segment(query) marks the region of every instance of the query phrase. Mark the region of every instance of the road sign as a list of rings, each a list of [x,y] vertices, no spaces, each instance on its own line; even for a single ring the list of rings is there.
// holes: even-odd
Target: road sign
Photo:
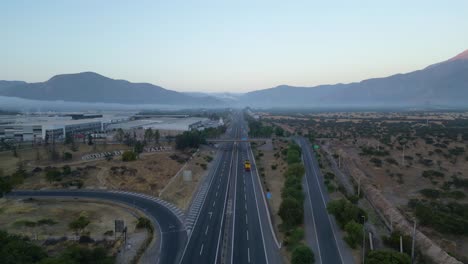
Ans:
[[[268,191],[266,195],[267,199],[271,199],[272,198],[272,194],[269,192]]]
[[[318,145],[314,145],[313,148],[315,149],[319,149],[319,146]]]
[[[124,231],[125,225],[123,220],[115,220],[115,232],[120,232],[120,233]]]

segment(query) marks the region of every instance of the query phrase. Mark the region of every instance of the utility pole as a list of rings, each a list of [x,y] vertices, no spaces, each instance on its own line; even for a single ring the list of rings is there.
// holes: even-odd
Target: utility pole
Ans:
[[[411,257],[411,263],[414,263],[414,252],[415,244],[416,228],[416,220],[414,220],[413,233],[412,242]]]
[[[358,192],[357,190],[358,199],[360,197],[360,193],[361,181],[361,176],[359,176],[358,181]]]
[[[400,236],[400,253],[403,253],[403,245],[402,236]]]
[[[404,154],[405,150],[405,145],[403,145],[402,158],[402,164],[404,167],[405,163],[405,152]]]
[[[363,237],[362,252],[362,263],[365,264],[365,237],[366,239],[365,232],[365,216],[362,216],[363,220]]]
[[[390,214],[390,231],[393,232],[393,214]]]

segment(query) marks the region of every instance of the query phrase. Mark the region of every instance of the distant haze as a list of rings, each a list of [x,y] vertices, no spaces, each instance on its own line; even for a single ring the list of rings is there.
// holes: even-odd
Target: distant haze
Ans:
[[[147,83],[134,83],[123,80],[112,79],[93,72],[87,72],[57,75],[45,82],[31,83],[16,81],[0,81],[0,96],[4,96],[2,106],[13,105],[8,101],[16,102],[19,98],[24,99],[52,102],[73,102],[73,108],[90,106],[94,108],[110,109],[123,104],[127,108],[135,109],[151,107],[158,108],[198,108],[241,107],[248,106],[266,108],[276,107],[325,108],[342,108],[351,107],[382,108],[393,107],[466,108],[468,104],[468,49],[446,61],[430,65],[420,70],[404,74],[397,74],[382,78],[375,78],[347,84],[323,85],[312,87],[299,87],[284,85],[266,89],[261,89],[243,94],[235,93],[211,93],[191,92],[181,93],[155,85]],[[33,105],[45,108],[41,102],[29,101],[18,105],[23,107]],[[78,102],[86,104],[75,104]]]
[[[21,80],[29,83],[44,82],[54,75],[92,71],[114,79],[124,79],[136,83],[151,83],[177,91],[245,92],[279,85],[304,86],[356,82],[366,79],[414,71],[457,54],[468,47],[467,20],[468,0],[440,1],[372,1],[307,1],[246,1],[161,1],[145,0],[136,2],[107,0],[59,1],[45,0],[40,1],[0,1],[0,34],[0,80]]]

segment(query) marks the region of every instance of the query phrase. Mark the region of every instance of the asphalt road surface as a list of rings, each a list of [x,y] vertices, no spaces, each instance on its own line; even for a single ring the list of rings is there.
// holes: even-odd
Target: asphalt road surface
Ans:
[[[309,144],[306,139],[301,137],[296,140],[301,147],[305,170],[306,198],[305,205],[310,207],[305,209],[305,218],[306,232],[312,232],[314,237],[311,245],[315,253],[316,263],[322,263],[326,264],[331,263],[342,264],[353,263],[353,259],[348,249],[343,243],[342,237],[337,230],[336,224],[329,215],[326,208],[326,204],[329,199],[323,181],[318,164],[313,155]]]

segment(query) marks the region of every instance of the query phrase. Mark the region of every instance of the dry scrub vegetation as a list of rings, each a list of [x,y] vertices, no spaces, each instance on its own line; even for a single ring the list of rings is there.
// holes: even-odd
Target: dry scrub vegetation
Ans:
[[[310,113],[292,114],[286,119],[279,115],[265,120],[279,124],[284,128],[293,129],[295,133],[310,137],[322,146],[323,153],[331,157],[336,163],[341,162],[343,172],[348,175],[359,174],[363,181],[368,182],[378,191],[409,220],[416,218],[419,224],[419,230],[428,236],[446,251],[460,260],[468,261],[468,165],[468,113],[452,112],[362,113],[356,113]],[[266,119],[273,115],[265,115]],[[330,186],[331,190],[338,186]]]

